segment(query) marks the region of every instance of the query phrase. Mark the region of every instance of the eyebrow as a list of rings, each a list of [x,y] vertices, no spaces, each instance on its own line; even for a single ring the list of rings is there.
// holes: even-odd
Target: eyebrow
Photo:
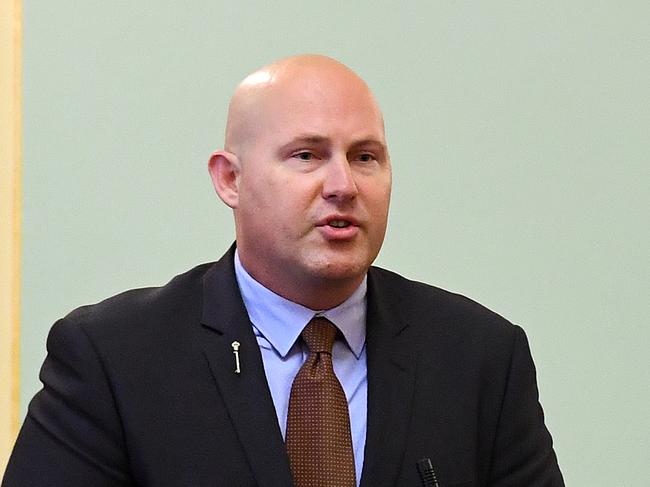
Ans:
[[[329,139],[326,137],[313,134],[304,134],[295,137],[287,143],[282,145],[280,149],[282,152],[288,149],[292,146],[299,144],[311,144],[320,145],[329,142]]]
[[[280,151],[283,152],[287,150],[292,146],[299,144],[307,144],[322,145],[330,142],[330,138],[314,134],[302,134],[295,137],[287,143],[281,146]],[[355,148],[372,145],[374,146],[378,146],[382,151],[387,152],[387,148],[384,142],[371,137],[370,138],[362,139],[353,143],[351,147]]]

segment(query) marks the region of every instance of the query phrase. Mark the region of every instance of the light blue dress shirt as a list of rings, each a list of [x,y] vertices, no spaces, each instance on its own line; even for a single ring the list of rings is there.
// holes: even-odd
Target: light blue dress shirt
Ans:
[[[267,379],[282,434],[285,438],[289,398],[293,381],[309,352],[299,337],[303,329],[315,315],[324,316],[338,327],[345,339],[334,342],[332,354],[334,371],[342,385],[349,406],[352,440],[355,462],[357,487],[359,485],[364,457],[367,420],[367,369],[365,339],[366,333],[366,298],[367,282],[365,278],[357,290],[343,304],[328,310],[315,311],[281,297],[263,286],[252,278],[243,267],[236,251],[235,256],[235,272],[239,288],[259,345]]]

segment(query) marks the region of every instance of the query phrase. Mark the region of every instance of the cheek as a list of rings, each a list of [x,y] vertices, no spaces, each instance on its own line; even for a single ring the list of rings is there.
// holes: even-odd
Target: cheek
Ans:
[[[379,184],[375,181],[369,181],[364,192],[366,201],[369,207],[369,210],[378,215],[387,213],[390,200],[391,189],[390,184],[385,183]]]
[[[298,214],[307,210],[320,198],[321,193],[319,181],[306,174],[291,174],[278,177],[269,182],[268,190],[272,195],[272,199],[277,206],[283,208],[286,213]]]
[[[256,180],[254,184],[244,185],[240,198],[239,209],[243,218],[248,222],[250,228],[255,228],[257,233],[264,233],[269,238],[281,238],[300,233],[308,220],[308,213],[311,206],[311,200],[307,193],[296,181],[289,178],[270,178],[266,180]]]

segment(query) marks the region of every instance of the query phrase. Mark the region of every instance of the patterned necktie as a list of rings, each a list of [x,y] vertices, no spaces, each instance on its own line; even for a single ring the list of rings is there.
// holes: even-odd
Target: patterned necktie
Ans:
[[[356,487],[355,469],[347,401],[343,389],[334,372],[332,362],[332,348],[338,329],[327,319],[320,317],[314,317],[300,334],[309,349],[309,355],[294,380],[290,395],[286,437],[286,444],[295,485],[297,487]]]

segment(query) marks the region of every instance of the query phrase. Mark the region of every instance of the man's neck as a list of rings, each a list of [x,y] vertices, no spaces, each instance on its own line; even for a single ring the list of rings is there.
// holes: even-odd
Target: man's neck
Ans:
[[[253,279],[266,288],[278,295],[286,299],[315,311],[321,311],[331,309],[346,301],[358,288],[365,278],[365,274],[353,278],[341,279],[307,278],[309,277],[280,279],[276,278],[279,273],[275,273],[273,278],[270,277],[272,273],[258,272],[252,271],[240,259],[240,264]]]

